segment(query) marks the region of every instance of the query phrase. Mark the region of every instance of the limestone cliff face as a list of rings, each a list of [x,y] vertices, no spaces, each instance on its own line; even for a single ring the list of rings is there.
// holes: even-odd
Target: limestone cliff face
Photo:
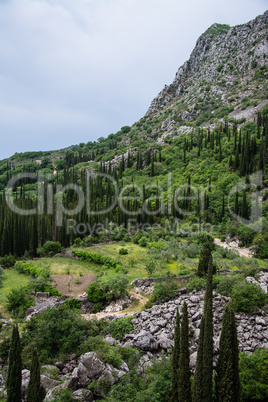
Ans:
[[[243,107],[242,99],[246,97],[255,98],[255,106],[267,97],[268,33],[268,10],[265,13],[246,24],[230,28],[226,25],[214,24],[198,39],[195,47],[189,59],[178,70],[172,84],[164,88],[152,102],[146,115],[150,115],[167,109],[173,112],[173,117],[183,121],[193,121],[197,119],[202,109],[202,101],[209,104],[209,117],[214,114],[216,107],[229,107],[230,111]]]

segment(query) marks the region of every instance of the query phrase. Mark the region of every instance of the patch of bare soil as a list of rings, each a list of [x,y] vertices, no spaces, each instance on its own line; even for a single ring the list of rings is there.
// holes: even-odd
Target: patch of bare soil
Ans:
[[[65,275],[50,275],[54,282],[55,281],[54,285],[57,289],[59,292],[72,297],[76,297],[83,294],[87,289],[90,284],[96,279],[96,274],[92,273],[88,273],[90,274],[84,274],[81,276],[73,274]]]

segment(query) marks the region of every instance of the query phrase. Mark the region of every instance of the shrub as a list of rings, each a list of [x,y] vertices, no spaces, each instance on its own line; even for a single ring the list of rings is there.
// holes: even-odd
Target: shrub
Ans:
[[[160,301],[168,298],[172,298],[177,294],[178,286],[173,280],[168,280],[166,281],[160,281],[155,284],[153,292],[153,301]]]
[[[128,280],[126,276],[119,274],[116,275],[111,277],[106,278],[103,278],[100,285],[103,290],[106,294],[106,299],[109,300],[115,299],[126,296],[127,294]]]
[[[125,334],[129,333],[133,331],[133,325],[132,323],[133,317],[123,317],[125,318],[121,318],[113,320],[109,325],[107,330],[115,339],[122,340]]]
[[[97,335],[95,336],[90,336],[83,341],[79,348],[78,354],[81,355],[85,354],[85,353],[95,351],[103,347],[104,346],[104,342],[101,338],[101,337]]]
[[[90,302],[95,303],[103,303],[106,299],[106,297],[104,291],[102,290],[99,282],[93,282],[89,287],[87,291],[87,298]]]
[[[253,244],[255,245],[256,249],[256,256],[259,258],[263,259],[268,258],[268,233],[262,234],[263,233],[258,233],[254,238]]]
[[[140,375],[140,373],[134,373],[129,376],[124,376],[121,381],[114,385],[110,393],[106,396],[105,400],[109,402],[119,401],[144,402],[150,401],[157,402],[166,402],[170,400],[171,370],[170,360],[165,357],[158,361],[153,361],[153,365],[145,369],[144,375]]]
[[[230,296],[232,292],[234,286],[240,284],[245,284],[245,280],[243,275],[239,274],[235,274],[231,276],[225,276],[217,275],[213,276],[213,287],[216,291],[217,292],[225,296]]]
[[[90,261],[96,263],[96,264],[105,265],[109,268],[116,268],[117,262],[111,258],[98,253],[94,253],[87,251],[79,249],[73,249],[72,251],[74,256],[78,256],[82,261]]]
[[[119,254],[121,255],[125,255],[128,254],[128,250],[124,248],[122,248],[119,250]]]
[[[138,242],[139,246],[144,247],[148,246],[147,245],[147,240],[145,236],[143,236],[143,238],[142,236]]]
[[[165,243],[161,241],[154,241],[148,244],[149,249],[154,248],[158,250],[162,248],[166,247],[166,243]]]
[[[0,265],[4,267],[5,268],[9,268],[15,265],[16,259],[13,255],[9,254],[10,255],[5,255],[5,256],[0,258]]]
[[[117,352],[116,348],[114,348],[109,345],[104,343],[103,347],[97,350],[96,353],[97,357],[105,363],[111,364],[114,367],[118,369],[119,369],[123,362],[120,355]]]
[[[232,259],[237,258],[238,254],[236,251],[233,251],[227,248],[219,247],[217,247],[216,251],[222,258],[227,259],[234,260]]]
[[[36,316],[32,317],[30,321],[26,323],[25,343],[31,348],[34,346],[39,352],[40,358],[46,361],[49,358],[53,358],[60,353],[76,353],[78,347],[82,340],[85,330],[88,325],[88,323],[80,318],[77,312],[67,309],[64,305],[57,308],[53,307],[45,309],[42,313]]]
[[[246,247],[251,245],[253,241],[254,235],[254,231],[253,231],[249,228],[246,226],[242,226],[242,225],[238,227],[237,234],[238,236],[240,241],[239,246],[243,246],[242,247],[246,246]]]
[[[97,337],[88,337],[81,345],[79,349],[79,354],[83,354],[90,351],[95,352],[97,357],[105,363],[111,364],[112,365],[117,368],[119,368],[122,364],[122,360],[120,355],[117,351],[117,348],[112,347],[104,342],[99,336],[95,336]]]
[[[187,254],[189,258],[196,258],[200,251],[200,249],[197,244],[192,243],[191,244],[186,246],[184,250],[186,254]]]
[[[250,312],[256,308],[260,308],[264,306],[268,301],[268,295],[264,293],[264,292],[259,285],[246,282],[246,284],[240,283],[234,286],[231,293],[232,305],[234,309],[238,312]]]
[[[61,242],[46,241],[42,247],[37,249],[37,254],[41,256],[53,256],[58,253],[60,253],[62,247],[60,243]]]
[[[239,367],[241,388],[241,399],[244,401],[266,401],[268,393],[268,384],[267,380],[268,376],[268,350],[264,348],[262,349],[257,349],[254,353],[250,354],[246,352],[240,353],[239,363]]]
[[[189,291],[196,290],[201,290],[201,289],[206,287],[206,279],[205,277],[191,276],[189,279],[189,281],[186,285],[186,287]]]
[[[148,274],[148,276],[150,276],[155,272],[156,268],[156,264],[155,260],[150,260],[148,261],[147,261],[145,265],[145,269]]]
[[[71,389],[67,388],[62,388],[54,391],[52,395],[53,399],[52,398],[51,402],[75,402],[76,400],[73,395],[73,393]]]
[[[64,303],[67,308],[74,309],[80,309],[81,307],[81,300],[73,298],[69,298],[65,300]]]
[[[219,64],[216,69],[218,71],[216,72],[221,72],[223,70],[224,66],[224,64]]]
[[[2,281],[1,277],[4,273],[4,269],[0,266],[0,287],[2,285]]]
[[[36,292],[49,292],[51,296],[57,297],[63,295],[58,290],[49,283],[47,283],[47,280],[40,277],[37,278],[32,280],[29,285],[29,288],[34,290]]]
[[[50,269],[46,268],[35,266],[31,263],[27,261],[25,262],[21,261],[17,261],[15,264],[15,268],[18,272],[26,274],[31,275],[36,278],[40,278],[47,279],[49,278],[49,270]]]
[[[12,314],[19,317],[19,318],[23,318],[26,311],[26,310],[34,304],[34,299],[31,297],[27,296],[28,292],[28,288],[26,287],[19,287],[21,288],[13,289],[8,293],[6,307],[9,312],[12,312]]]
[[[255,60],[254,59],[251,63],[251,66],[254,70],[257,66],[257,61]]]
[[[83,240],[79,237],[75,239],[73,245],[74,247],[78,247],[81,246],[82,241]]]

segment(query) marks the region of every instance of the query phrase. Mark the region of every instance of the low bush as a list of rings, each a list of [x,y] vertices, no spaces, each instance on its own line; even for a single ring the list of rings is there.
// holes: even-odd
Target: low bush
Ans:
[[[264,293],[264,292],[259,285],[246,282],[247,283],[239,283],[233,287],[231,294],[231,299],[234,310],[238,312],[251,312],[256,308],[260,308],[264,306],[268,301],[268,294]]]
[[[13,255],[9,254],[10,255],[6,255],[0,258],[0,265],[4,267],[5,268],[9,268],[14,266],[16,261],[16,259]]]
[[[149,401],[158,402],[168,402],[170,399],[171,375],[171,364],[170,360],[165,357],[160,361],[154,361],[152,366],[145,368],[144,375],[134,372],[129,375],[122,377],[121,381],[114,385],[110,393],[106,396],[105,400],[109,402],[119,401],[136,402],[145,402]]]
[[[46,278],[44,279],[39,277],[34,279],[29,283],[29,289],[33,290],[36,292],[46,292],[50,293],[51,296],[57,297],[62,295],[56,288],[51,285],[52,284],[47,282],[50,280]]]
[[[177,284],[174,280],[170,279],[169,280],[157,282],[154,287],[153,294],[152,298],[154,302],[157,301],[161,301],[165,299],[169,299],[175,297],[177,293],[178,289],[178,285]]]
[[[100,307],[103,306],[106,301],[111,301],[127,295],[128,294],[127,290],[128,286],[128,278],[122,274],[118,274],[111,277],[104,276],[99,279],[90,285],[87,291],[87,299],[92,302],[100,305]]]
[[[111,322],[108,327],[107,330],[114,338],[118,340],[122,340],[125,334],[130,333],[133,331],[133,325],[132,323],[133,317],[124,317],[122,318],[116,319]]]
[[[6,306],[7,310],[13,314],[15,316],[20,317],[18,318],[23,318],[27,309],[33,305],[34,305],[34,300],[33,298],[28,296],[29,288],[27,287],[21,287],[16,289],[12,289],[8,294],[6,298],[7,300]]]
[[[201,289],[206,287],[206,278],[204,277],[199,277],[194,275],[190,277],[188,283],[187,282],[186,287],[189,291],[196,290],[201,290]]]
[[[166,243],[165,243],[161,241],[154,241],[148,244],[149,249],[154,248],[160,250],[158,249],[164,248],[166,247]]]
[[[53,256],[56,254],[61,252],[62,247],[60,243],[61,242],[46,241],[42,247],[36,249],[37,253],[37,254],[41,256],[41,257],[48,256]]]
[[[240,353],[239,360],[239,366],[241,389],[241,401],[267,401],[268,389],[268,384],[267,380],[268,376],[268,350],[264,348],[262,349],[257,349],[254,353],[250,354],[246,352]]]
[[[81,300],[73,298],[69,298],[65,300],[64,303],[67,308],[74,309],[80,309],[81,307]]]
[[[0,266],[0,287],[2,285],[2,281],[1,277],[4,273],[4,269]]]
[[[232,291],[234,286],[245,283],[245,279],[243,275],[241,274],[234,274],[230,276],[214,275],[213,278],[213,287],[217,293],[219,293],[225,296],[231,296]]]
[[[17,261],[15,264],[15,269],[20,273],[31,275],[36,278],[41,278],[48,279],[49,277],[49,269],[47,268],[39,267],[34,265],[30,262],[26,261],[27,262],[21,261]]]
[[[79,257],[81,261],[90,261],[95,263],[98,264],[107,266],[109,268],[115,268],[118,264],[118,262],[109,257],[103,255],[98,253],[93,253],[85,250],[77,249],[73,249],[72,251],[74,256],[78,256]]]
[[[233,260],[234,259],[238,257],[238,253],[231,250],[227,248],[219,247],[218,248],[217,246],[216,251],[222,258],[227,259]]]
[[[73,395],[73,393],[71,389],[67,388],[62,388],[54,391],[52,397],[54,398],[50,401],[53,402],[75,402],[76,400]]]
[[[89,323],[82,319],[75,310],[70,310],[63,305],[57,308],[55,307],[47,308],[37,316],[32,317],[30,321],[25,324],[25,332],[23,336],[23,343],[26,344],[28,349],[32,349],[34,347],[38,350],[41,361],[46,361],[50,358],[54,358],[61,353],[76,353],[81,343],[86,330],[89,326]]]
[[[106,298],[105,293],[101,288],[101,286],[99,282],[93,282],[89,287],[87,291],[87,298],[90,302],[95,303],[101,303],[105,302]]]
[[[268,233],[262,234],[263,233],[258,233],[254,238],[253,243],[256,249],[256,256],[259,258],[263,259],[268,258]]]
[[[116,368],[119,368],[122,364],[123,362],[121,357],[119,353],[118,352],[116,347],[113,347],[107,344],[98,336],[96,337],[88,337],[81,345],[79,349],[79,354],[83,354],[89,352],[95,352],[97,357],[102,361],[106,363],[110,364]]]
[[[119,254],[122,255],[127,255],[128,254],[128,250],[124,248],[122,248],[119,250]]]
[[[126,296],[128,294],[127,290],[128,286],[128,278],[125,276],[121,274],[117,274],[117,275],[109,277],[103,277],[101,280],[100,285],[106,295],[106,300],[110,301],[116,299]]]
[[[139,246],[144,247],[148,246],[147,245],[147,239],[144,235],[143,238],[142,236],[138,242]]]

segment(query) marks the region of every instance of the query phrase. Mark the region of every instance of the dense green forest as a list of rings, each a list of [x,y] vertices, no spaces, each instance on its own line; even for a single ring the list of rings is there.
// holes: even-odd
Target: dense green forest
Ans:
[[[135,140],[139,129],[140,122],[132,127],[124,127],[117,133],[95,143],[81,144],[71,150],[51,154],[29,153],[15,155],[7,161],[2,161],[0,166],[1,180],[0,224],[2,228],[0,242],[1,257],[10,253],[20,257],[27,251],[34,257],[35,250],[48,240],[58,241],[67,248],[78,237],[82,238],[93,233],[97,238],[109,234],[109,223],[134,230],[144,224],[165,226],[167,222],[174,227],[174,222],[179,222],[178,227],[185,224],[197,231],[196,226],[213,225],[221,235],[241,231],[242,243],[249,245],[255,240],[260,246],[260,253],[267,257],[267,251],[263,250],[262,243],[266,240],[267,223],[266,219],[267,209],[267,169],[268,111],[267,106],[257,117],[255,122],[251,121],[238,126],[237,121],[225,121],[213,129],[198,127],[188,134],[183,134],[177,138],[165,137],[165,145],[159,145],[154,137],[150,137],[151,143],[145,141],[141,131],[140,140]],[[143,119],[145,125],[154,127],[155,122],[153,118]],[[112,163],[111,158],[115,155],[114,148],[118,156],[118,163]],[[262,226],[263,232],[254,237],[258,231],[258,225]],[[37,157],[41,158],[40,165],[33,160]],[[238,225],[241,220],[245,219],[246,225]],[[14,211],[17,206],[24,214]],[[130,144],[126,150],[126,143]],[[30,215],[27,210],[33,211]]]

